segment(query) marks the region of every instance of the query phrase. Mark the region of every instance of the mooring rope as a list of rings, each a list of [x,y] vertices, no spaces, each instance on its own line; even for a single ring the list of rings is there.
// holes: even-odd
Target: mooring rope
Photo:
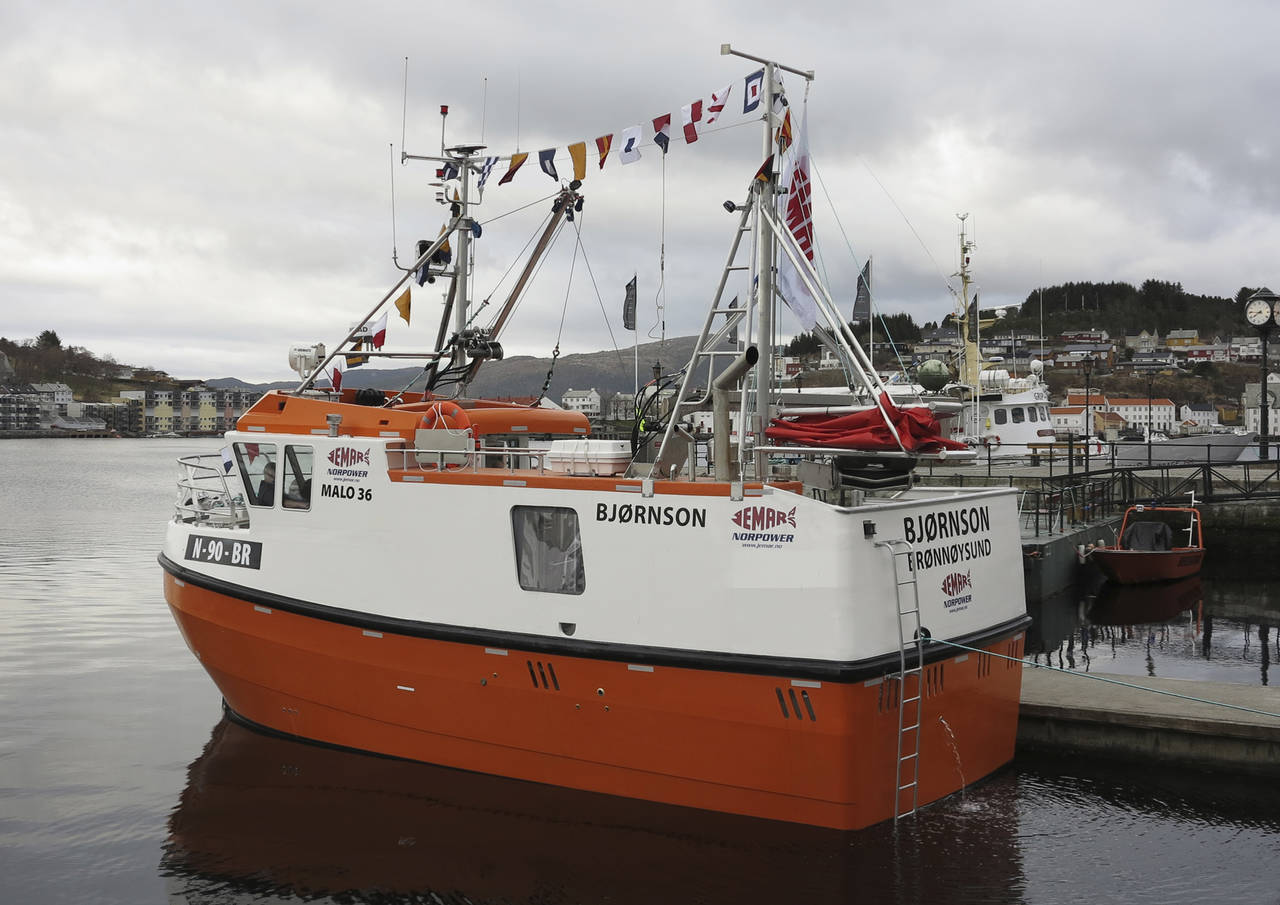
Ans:
[[[1034,663],[1029,663],[1024,659],[996,653],[990,651],[936,638],[927,638],[928,642],[946,645],[968,651],[1019,663],[1038,669],[1044,669],[1081,678],[1085,678],[1120,686],[1181,699],[1193,702],[1217,706],[1253,714],[1280,719],[1280,713],[1256,709],[1153,688],[1087,673],[1082,673],[1067,669]]]

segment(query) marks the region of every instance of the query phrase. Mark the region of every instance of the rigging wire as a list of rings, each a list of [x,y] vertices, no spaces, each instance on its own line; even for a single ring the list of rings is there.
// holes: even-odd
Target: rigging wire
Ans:
[[[860,263],[846,232],[841,220],[823,179],[816,165],[811,159],[810,163],[812,171],[816,177],[831,210],[838,228],[849,252],[859,273],[859,280],[861,280],[861,270]],[[883,312],[879,316],[881,324],[888,339],[895,358],[899,364],[899,368],[905,373],[906,367],[900,351],[889,332],[883,317]],[[915,233],[914,227],[911,232]],[[935,267],[937,266],[936,261],[934,261]],[[918,234],[916,234],[917,239],[919,240]],[[926,247],[926,254],[929,252]],[[909,220],[907,225],[910,226]],[[931,261],[933,260],[930,254]]]
[[[581,225],[575,221],[576,242],[582,250],[583,260],[586,267],[602,313],[606,327],[609,333],[615,352],[618,356],[620,363],[625,364],[616,342],[604,303],[591,267],[587,253],[581,237]],[[583,218],[580,212],[577,217]]]
[[[945,275],[914,226],[897,202],[864,159],[858,158],[860,162],[880,188],[899,214],[926,255],[933,264],[941,280],[948,290],[955,296],[956,290]]]
[[[505,217],[519,212],[536,205],[555,198],[560,194],[559,189],[556,192],[540,198],[501,214],[487,220],[477,221],[482,227],[490,224]]]
[[[577,260],[580,243],[575,243],[565,293],[560,322],[557,334],[556,343],[551,355],[551,362],[536,404],[544,398],[550,386],[556,362],[560,353],[560,343],[567,314],[567,309],[572,287],[572,282]],[[558,236],[560,229],[558,227],[556,234]]]

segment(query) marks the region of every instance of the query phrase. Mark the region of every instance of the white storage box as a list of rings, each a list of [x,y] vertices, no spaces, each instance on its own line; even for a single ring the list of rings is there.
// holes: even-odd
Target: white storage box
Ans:
[[[593,475],[610,476],[622,474],[627,468],[631,460],[630,442],[625,440],[568,439],[552,441],[546,457],[546,470],[555,473],[578,475]]]

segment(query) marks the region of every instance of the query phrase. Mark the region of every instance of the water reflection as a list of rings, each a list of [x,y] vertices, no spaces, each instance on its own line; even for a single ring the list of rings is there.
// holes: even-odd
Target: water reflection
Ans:
[[[1066,669],[1267,685],[1270,662],[1280,651],[1280,598],[1266,584],[1196,576],[1173,582],[1128,586],[1111,584],[1085,572],[1079,585],[1027,605],[1034,622],[1028,633],[1027,655],[1034,662]]]
[[[216,726],[202,755],[189,766],[187,786],[171,816],[161,869],[172,898],[193,903],[260,902],[290,895],[323,901],[530,902],[850,902],[1019,902],[1024,883],[1018,851],[1016,783],[1008,772],[983,785],[979,797],[954,798],[893,829],[892,823],[853,834],[638,802],[327,748],[267,735],[225,719]]]

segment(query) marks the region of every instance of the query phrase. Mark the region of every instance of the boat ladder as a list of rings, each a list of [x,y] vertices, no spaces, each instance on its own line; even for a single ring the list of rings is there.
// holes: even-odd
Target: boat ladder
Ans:
[[[898,736],[894,786],[894,821],[914,815],[918,809],[920,736],[923,718],[922,708],[924,651],[924,633],[921,626],[918,585],[912,563],[913,544],[903,539],[876,541],[876,545],[889,551],[892,563],[899,638],[898,705]]]
[[[681,419],[690,412],[705,408],[710,404],[710,394],[694,400],[694,388],[700,386],[711,387],[713,379],[727,361],[739,357],[746,342],[727,342],[738,335],[740,325],[745,328],[755,312],[755,300],[747,299],[740,306],[737,299],[724,303],[725,287],[731,273],[748,270],[750,265],[736,263],[743,237],[751,234],[751,204],[743,204],[733,208],[742,212],[712,305],[708,311],[676,397],[671,407],[661,447],[652,469],[652,475],[670,477],[679,471],[687,461],[693,462],[689,455],[692,437],[680,424]],[[741,399],[746,400],[754,390],[754,367],[745,376]],[[739,424],[739,435],[744,433],[745,419]],[[743,329],[741,335],[749,337],[749,330]]]

